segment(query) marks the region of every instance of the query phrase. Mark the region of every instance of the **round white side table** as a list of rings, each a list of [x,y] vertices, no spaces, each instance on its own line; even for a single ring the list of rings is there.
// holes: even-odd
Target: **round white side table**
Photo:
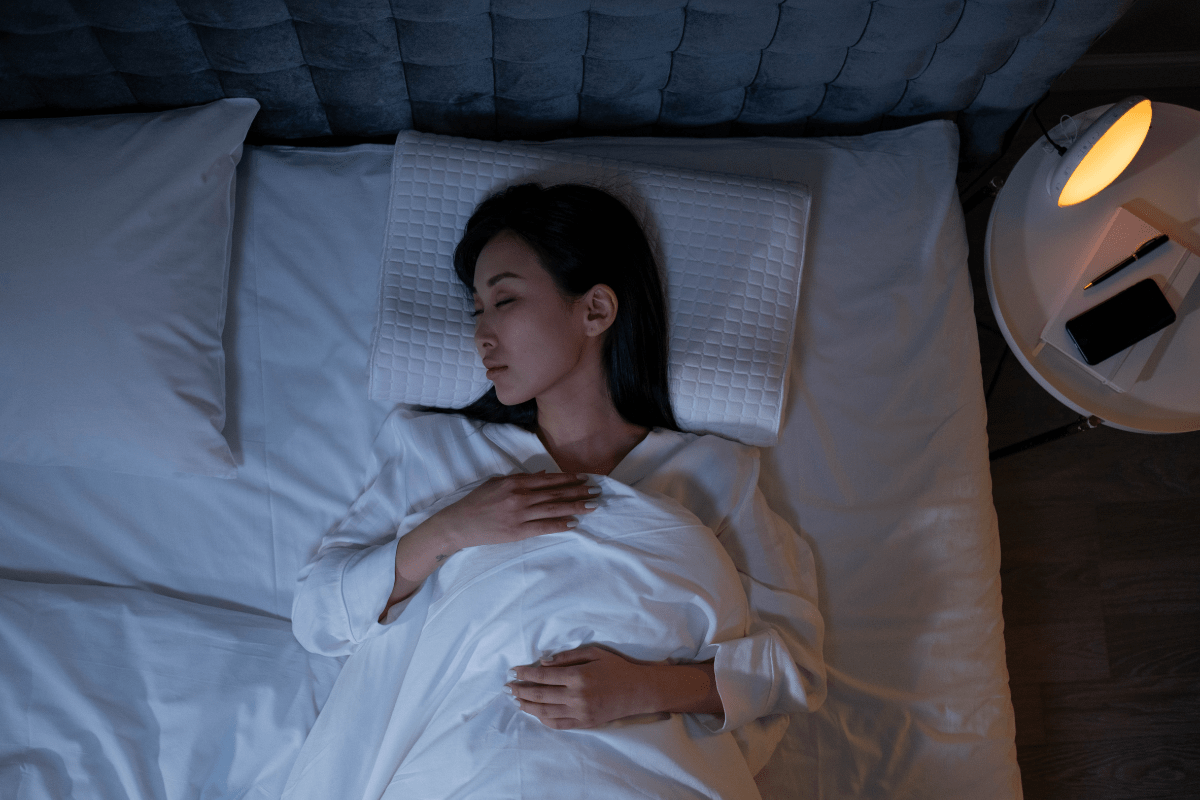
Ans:
[[[988,224],[985,255],[985,275],[989,297],[1000,328],[1013,354],[1036,381],[1059,401],[1086,417],[1099,417],[1106,425],[1137,432],[1173,433],[1200,430],[1200,312],[1200,280],[1180,302],[1175,323],[1167,329],[1159,352],[1129,391],[1119,392],[1104,384],[1054,347],[1038,347],[1040,334],[1054,313],[1068,281],[1073,281],[1083,259],[1102,235],[1116,208],[1139,197],[1194,230],[1200,230],[1200,112],[1171,104],[1153,103],[1153,124],[1138,155],[1115,182],[1091,199],[1074,206],[1059,209],[1046,190],[1047,177],[1061,157],[1042,137],[1023,155],[997,196]],[[1075,116],[1082,129],[1108,107],[1103,107]],[[1061,125],[1050,133],[1060,144],[1064,138]]]

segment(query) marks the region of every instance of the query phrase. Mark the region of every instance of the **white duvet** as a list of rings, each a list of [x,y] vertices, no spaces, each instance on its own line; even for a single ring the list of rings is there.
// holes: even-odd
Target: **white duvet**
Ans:
[[[749,609],[735,567],[711,530],[676,502],[600,477],[602,504],[572,531],[459,551],[441,566],[395,618],[349,657],[296,763],[283,796],[292,798],[545,797],[598,798],[759,797],[732,733],[713,734],[701,716],[657,715],[586,730],[553,730],[520,710],[503,690],[509,668],[534,662],[540,655],[595,643],[644,661],[703,661],[715,655],[714,643],[748,635]],[[403,520],[402,533],[474,488],[474,484]]]

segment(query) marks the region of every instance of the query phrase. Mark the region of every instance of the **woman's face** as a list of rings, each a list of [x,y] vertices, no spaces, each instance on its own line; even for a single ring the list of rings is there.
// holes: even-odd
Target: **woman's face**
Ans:
[[[474,281],[475,344],[500,401],[509,406],[554,393],[560,401],[572,399],[572,394],[595,384],[597,343],[587,332],[596,326],[590,323],[585,301],[564,298],[534,252],[519,236],[503,231],[488,242],[477,259]]]

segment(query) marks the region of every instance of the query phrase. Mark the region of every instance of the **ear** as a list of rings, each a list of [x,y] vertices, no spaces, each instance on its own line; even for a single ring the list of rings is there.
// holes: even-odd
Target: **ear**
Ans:
[[[588,337],[600,336],[614,323],[618,308],[618,300],[612,289],[604,284],[596,284],[581,299],[583,303],[585,332]]]

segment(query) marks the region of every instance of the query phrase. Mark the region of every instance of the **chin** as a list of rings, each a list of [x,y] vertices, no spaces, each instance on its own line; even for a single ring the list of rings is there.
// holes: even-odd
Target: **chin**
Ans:
[[[506,390],[494,384],[497,398],[502,405],[509,406],[514,406],[519,405],[527,401],[531,398],[518,393],[515,393],[510,390]]]

